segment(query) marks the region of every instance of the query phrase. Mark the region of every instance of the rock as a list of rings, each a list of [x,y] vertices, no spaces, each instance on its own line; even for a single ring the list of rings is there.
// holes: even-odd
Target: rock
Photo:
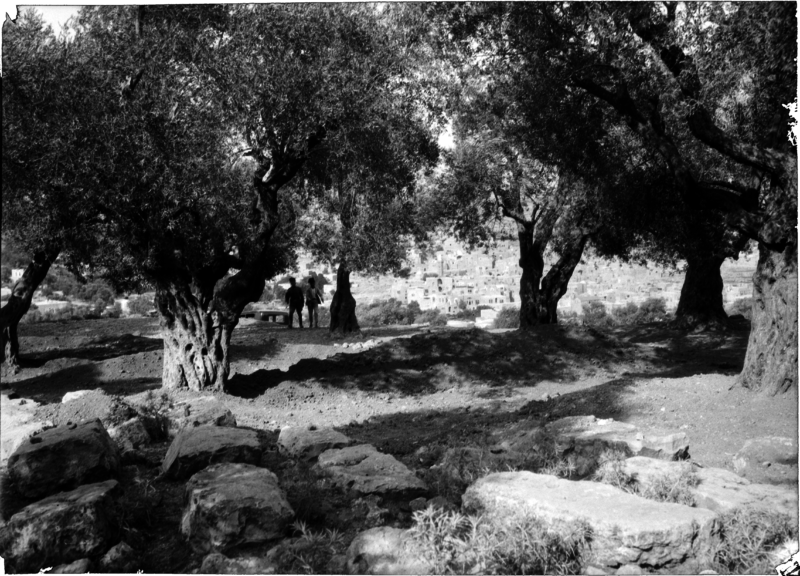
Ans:
[[[223,462],[232,462],[258,464],[261,458],[262,450],[255,431],[236,428],[209,426],[202,426],[194,428],[186,428],[175,437],[166,454],[162,464],[162,472],[167,477],[175,479],[185,479],[211,464]]]
[[[47,573],[52,574],[84,574],[88,573],[91,566],[90,560],[86,558],[82,558],[71,563],[59,565]]]
[[[719,526],[714,512],[681,505],[647,500],[608,485],[586,481],[573,481],[527,472],[491,473],[468,488],[462,499],[463,507],[467,512],[506,516],[528,511],[549,522],[585,522],[592,532],[592,555],[596,564],[612,567],[633,564],[655,568],[676,566],[693,561],[710,561],[714,548],[719,542]]]
[[[244,544],[268,542],[282,536],[287,525],[294,513],[278,484],[277,477],[268,470],[245,464],[224,463],[213,465],[195,475],[186,483],[186,506],[181,523],[181,531],[195,551],[200,553],[214,551],[222,552],[233,546]]]
[[[560,419],[544,426],[544,433],[555,440],[557,455],[561,457],[571,457],[576,465],[576,474],[580,477],[586,476],[597,468],[600,455],[607,450],[618,450],[630,456],[642,454],[673,460],[688,457],[688,439],[684,433],[677,433],[662,437],[645,437],[635,426],[610,419],[599,419],[593,416],[573,416]],[[527,441],[541,443],[541,433],[535,430],[528,434],[532,437]]]
[[[795,487],[798,482],[798,445],[796,440],[786,437],[769,436],[748,440],[733,458],[733,468],[736,473],[754,482],[776,484],[790,484]]]
[[[732,472],[724,469],[691,466],[699,482],[697,486],[690,488],[695,500],[695,506],[722,513],[741,507],[751,507],[790,514],[797,520],[798,502],[797,491],[788,487],[764,484],[754,484]],[[640,456],[625,460],[623,470],[627,473],[635,476],[638,483],[645,486],[652,482],[659,476],[680,474],[681,468],[691,464],[665,461]]]
[[[608,572],[598,567],[590,565],[583,569],[583,574],[590,576],[607,576]]]
[[[414,499],[409,502],[409,507],[411,510],[413,512],[426,509],[428,505],[426,498],[420,497],[415,499]]]
[[[151,437],[144,423],[140,417],[135,417],[118,426],[109,429],[108,432],[110,437],[115,440],[120,447],[124,450],[132,450],[148,444],[152,441]]]
[[[366,444],[339,449],[328,450],[319,456],[317,468],[329,474],[333,483],[344,489],[351,489],[361,494],[376,494],[386,497],[411,498],[427,493],[427,486],[411,470],[391,456],[378,452],[374,446]]]
[[[276,569],[270,562],[263,558],[256,557],[234,558],[229,558],[219,553],[212,553],[204,557],[199,573],[204,574],[272,574],[276,573]]]
[[[119,491],[119,485],[114,479],[103,482],[84,485],[70,492],[60,493],[30,505],[11,517],[0,530],[0,548],[9,567],[18,573],[37,572],[42,568],[71,562],[101,553],[106,549],[117,523],[115,499]]]
[[[117,476],[120,465],[120,454],[99,419],[70,426],[61,426],[47,430],[19,446],[8,460],[8,474],[20,494],[28,498],[39,498],[65,490],[70,490],[82,484],[103,481]]]
[[[137,570],[137,554],[126,542],[121,542],[109,549],[101,559],[99,563],[102,572],[109,573],[135,573]]]
[[[619,567],[616,572],[617,575],[638,575],[646,573],[641,567],[635,564],[626,564]]]
[[[351,444],[351,440],[345,435],[330,428],[314,429],[287,426],[282,428],[277,442],[280,452],[290,457],[307,461],[313,461],[323,452],[330,449],[342,448]]]
[[[212,399],[190,406],[184,405],[177,408],[168,415],[169,422],[168,433],[170,437],[175,437],[182,429],[204,426],[237,427],[237,423],[232,412],[217,400]]]
[[[34,420],[35,412],[39,404],[29,399],[12,398],[15,394],[7,394],[4,390],[0,402],[0,466],[4,466],[11,454],[31,436],[42,431],[45,427],[42,423]]]
[[[406,530],[389,527],[377,527],[358,534],[349,547],[346,558],[347,574],[433,574],[433,566],[425,560]]]
[[[91,390],[77,390],[79,391],[74,391],[66,393],[62,398],[62,403],[66,403],[79,398],[91,392]]]

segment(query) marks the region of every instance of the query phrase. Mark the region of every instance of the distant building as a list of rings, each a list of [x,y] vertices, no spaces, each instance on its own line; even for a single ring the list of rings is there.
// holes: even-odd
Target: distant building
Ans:
[[[12,269],[11,272],[11,278],[12,282],[17,282],[22,276],[24,272],[24,269],[16,268],[18,269]]]

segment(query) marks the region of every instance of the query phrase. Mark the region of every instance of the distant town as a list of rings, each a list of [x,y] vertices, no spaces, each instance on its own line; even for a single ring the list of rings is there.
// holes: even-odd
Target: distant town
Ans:
[[[470,310],[486,306],[494,310],[519,306],[519,283],[521,271],[516,243],[511,241],[502,242],[489,253],[467,250],[452,239],[445,239],[440,244],[442,249],[423,262],[418,252],[411,251],[409,262],[411,273],[409,279],[351,274],[352,291],[357,301],[363,303],[392,298],[407,304],[415,300],[422,310],[437,309],[444,313],[455,313],[465,306]],[[588,301],[601,301],[610,312],[631,302],[638,304],[649,298],[663,298],[669,311],[677,307],[684,278],[683,271],[654,265],[642,266],[586,256],[577,267],[570,281],[568,290],[557,306],[560,311],[570,311],[580,314]],[[740,299],[752,297],[752,275],[756,269],[757,253],[741,255],[738,261],[726,260],[721,269],[724,285],[723,300],[726,307]],[[312,258],[301,254],[296,272],[301,275],[322,271],[330,282],[323,287],[327,294],[335,289],[335,270],[313,265]],[[546,262],[545,273],[551,263]]]

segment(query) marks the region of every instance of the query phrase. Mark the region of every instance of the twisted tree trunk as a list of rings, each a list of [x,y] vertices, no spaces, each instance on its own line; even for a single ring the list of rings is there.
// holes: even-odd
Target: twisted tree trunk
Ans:
[[[355,312],[356,306],[356,302],[352,294],[350,287],[350,271],[346,268],[344,264],[340,264],[337,270],[336,285],[336,290],[331,303],[330,312],[331,317],[330,332],[347,333],[356,332],[360,330]]]
[[[34,293],[46,276],[50,268],[60,252],[59,248],[51,248],[36,252],[23,274],[13,287],[11,296],[5,306],[0,309],[0,327],[2,331],[2,356],[1,360],[5,368],[15,373],[19,367],[19,345],[17,331],[18,324],[22,318],[29,310]]]
[[[797,250],[795,244],[779,254],[760,245],[758,265],[753,277],[754,297],[751,331],[743,370],[740,376],[740,382],[744,387],[773,394],[798,388],[798,348],[797,344],[798,310]]]

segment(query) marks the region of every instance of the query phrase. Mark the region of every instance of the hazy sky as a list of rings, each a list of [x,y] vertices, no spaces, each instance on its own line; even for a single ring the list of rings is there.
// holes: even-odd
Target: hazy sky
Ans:
[[[80,6],[41,6],[19,5],[17,9],[21,12],[27,8],[34,7],[38,12],[42,14],[46,22],[52,26],[54,32],[58,33],[61,29],[61,25],[67,21],[72,16],[77,13]]]

